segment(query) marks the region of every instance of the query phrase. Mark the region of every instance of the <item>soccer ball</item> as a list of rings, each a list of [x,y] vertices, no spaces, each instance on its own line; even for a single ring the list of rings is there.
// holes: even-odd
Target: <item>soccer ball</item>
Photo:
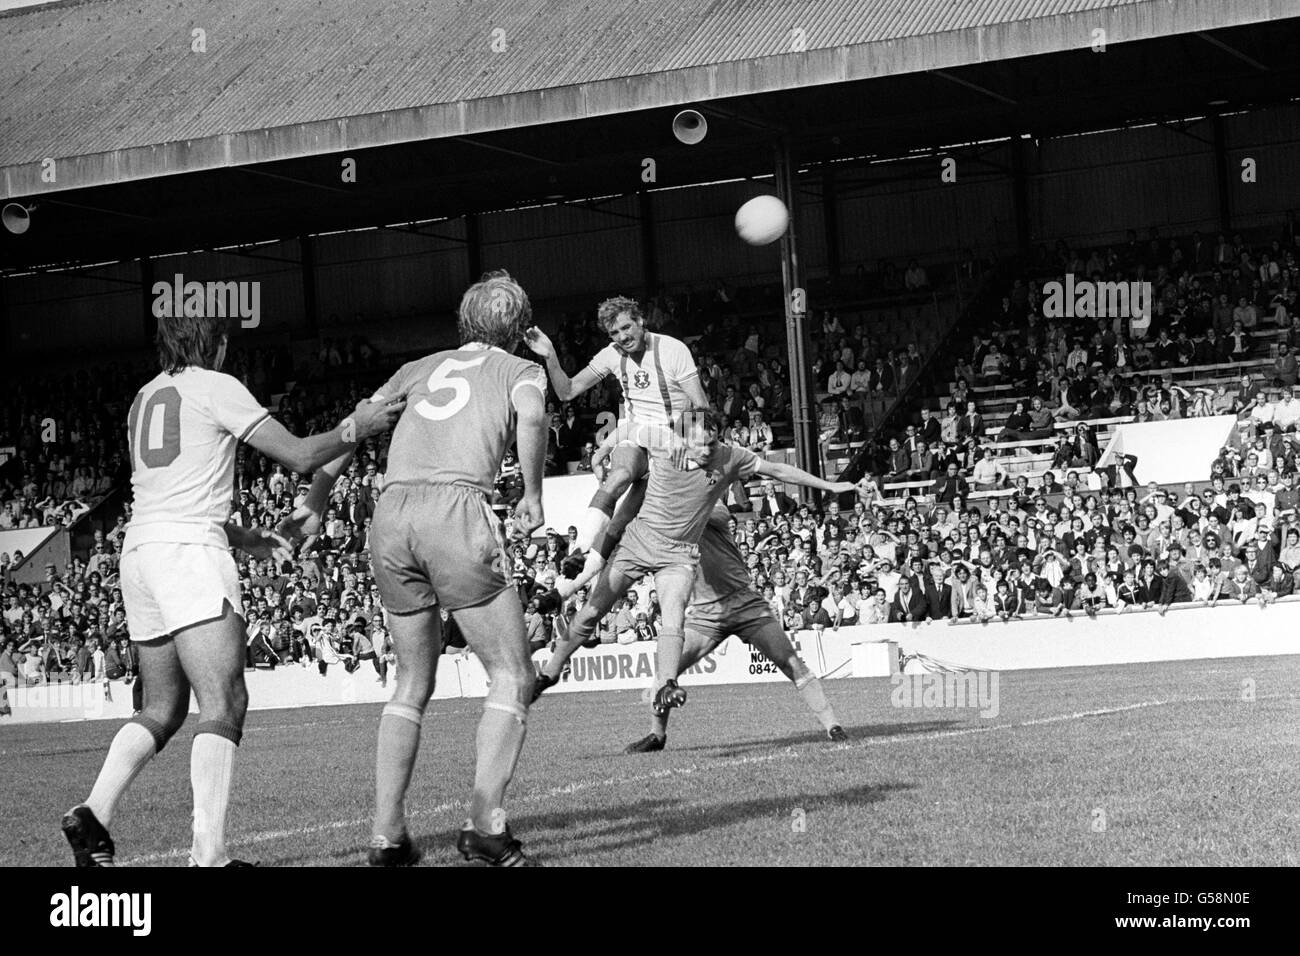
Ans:
[[[789,214],[787,208],[777,197],[769,195],[761,195],[750,200],[741,206],[735,216],[735,227],[740,238],[749,244],[757,246],[767,245],[777,240],[785,233],[789,223]]]

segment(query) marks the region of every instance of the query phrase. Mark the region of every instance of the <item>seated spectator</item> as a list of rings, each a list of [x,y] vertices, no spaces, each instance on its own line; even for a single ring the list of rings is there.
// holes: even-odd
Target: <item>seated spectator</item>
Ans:
[[[845,364],[841,361],[836,361],[834,372],[830,376],[828,382],[828,391],[831,396],[837,396],[846,395],[850,390],[851,377]]]
[[[929,282],[926,271],[915,258],[909,261],[904,274],[904,286],[907,291],[916,291],[928,288]]]
[[[928,481],[933,480],[936,470],[935,458],[925,441],[919,441],[916,445],[916,450],[911,457],[911,462],[907,474],[908,480],[917,481]]]
[[[989,490],[1004,487],[1005,483],[1005,476],[1001,469],[998,461],[991,452],[986,452],[976,460],[972,473],[971,484],[977,490]],[[959,488],[958,493],[962,493]]]

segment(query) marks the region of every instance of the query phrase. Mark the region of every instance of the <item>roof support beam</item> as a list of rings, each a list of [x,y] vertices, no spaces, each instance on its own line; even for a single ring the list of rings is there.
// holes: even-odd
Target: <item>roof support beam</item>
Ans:
[[[344,194],[354,194],[347,189],[340,186],[334,186],[321,182],[302,179],[277,173],[273,173],[253,166],[232,166],[235,171],[309,187]]]
[[[1196,36],[1213,46],[1246,63],[1255,69],[1265,73],[1271,71],[1269,67],[1239,51],[1230,45],[1204,32],[1198,32]]]
[[[974,91],[1008,105],[1018,105],[1017,101],[975,83],[963,79],[943,70],[932,70],[930,74]]]
[[[554,167],[561,167],[566,164],[528,153],[488,143],[469,137],[453,137],[453,141],[497,152]]]

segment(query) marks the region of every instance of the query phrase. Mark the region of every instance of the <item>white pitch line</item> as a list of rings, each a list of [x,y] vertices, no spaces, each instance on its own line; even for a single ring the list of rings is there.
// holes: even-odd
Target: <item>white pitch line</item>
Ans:
[[[642,774],[575,782],[512,798],[512,806],[533,804],[590,790],[630,785],[675,777],[689,776],[699,772],[842,752],[859,747],[879,746],[928,741],[1033,727],[1174,704],[1231,701],[1222,697],[1186,697],[1142,702],[1128,705],[1035,718],[1016,723],[971,727],[909,735],[873,737],[862,740],[814,750],[797,750],[792,746],[771,753],[731,758],[681,767],[666,768]],[[286,830],[267,831],[239,837],[228,844],[233,848],[304,836],[311,834],[363,826],[370,822],[370,816],[350,820],[334,821]],[[125,865],[147,864],[187,856],[189,849],[176,849],[140,855],[121,862]],[[452,801],[407,813],[412,818],[436,815],[466,808],[466,801]]]

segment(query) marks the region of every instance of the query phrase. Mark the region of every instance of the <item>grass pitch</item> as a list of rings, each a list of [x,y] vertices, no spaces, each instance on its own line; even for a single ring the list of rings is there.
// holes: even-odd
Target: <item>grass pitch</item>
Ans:
[[[828,743],[788,683],[690,688],[690,703],[672,717],[666,752],[623,757],[621,747],[647,732],[648,708],[634,692],[550,694],[531,711],[527,743],[508,802],[513,829],[531,855],[548,865],[1173,865],[1297,865],[1300,861],[1300,656],[1001,673],[998,716],[984,719],[975,708],[894,707],[888,679],[826,681],[826,691],[852,741]],[[268,865],[361,865],[367,840],[378,704],[253,712],[239,752],[228,829],[232,854]],[[0,865],[69,865],[72,858],[57,828],[61,813],[87,795],[118,722],[0,726],[0,769],[4,805]],[[431,703],[408,804],[412,834],[430,865],[459,863],[453,837],[464,816],[473,767],[473,733],[482,702],[462,700]],[[144,771],[122,802],[112,829],[121,865],[184,865],[189,841],[189,740],[194,718]]]

